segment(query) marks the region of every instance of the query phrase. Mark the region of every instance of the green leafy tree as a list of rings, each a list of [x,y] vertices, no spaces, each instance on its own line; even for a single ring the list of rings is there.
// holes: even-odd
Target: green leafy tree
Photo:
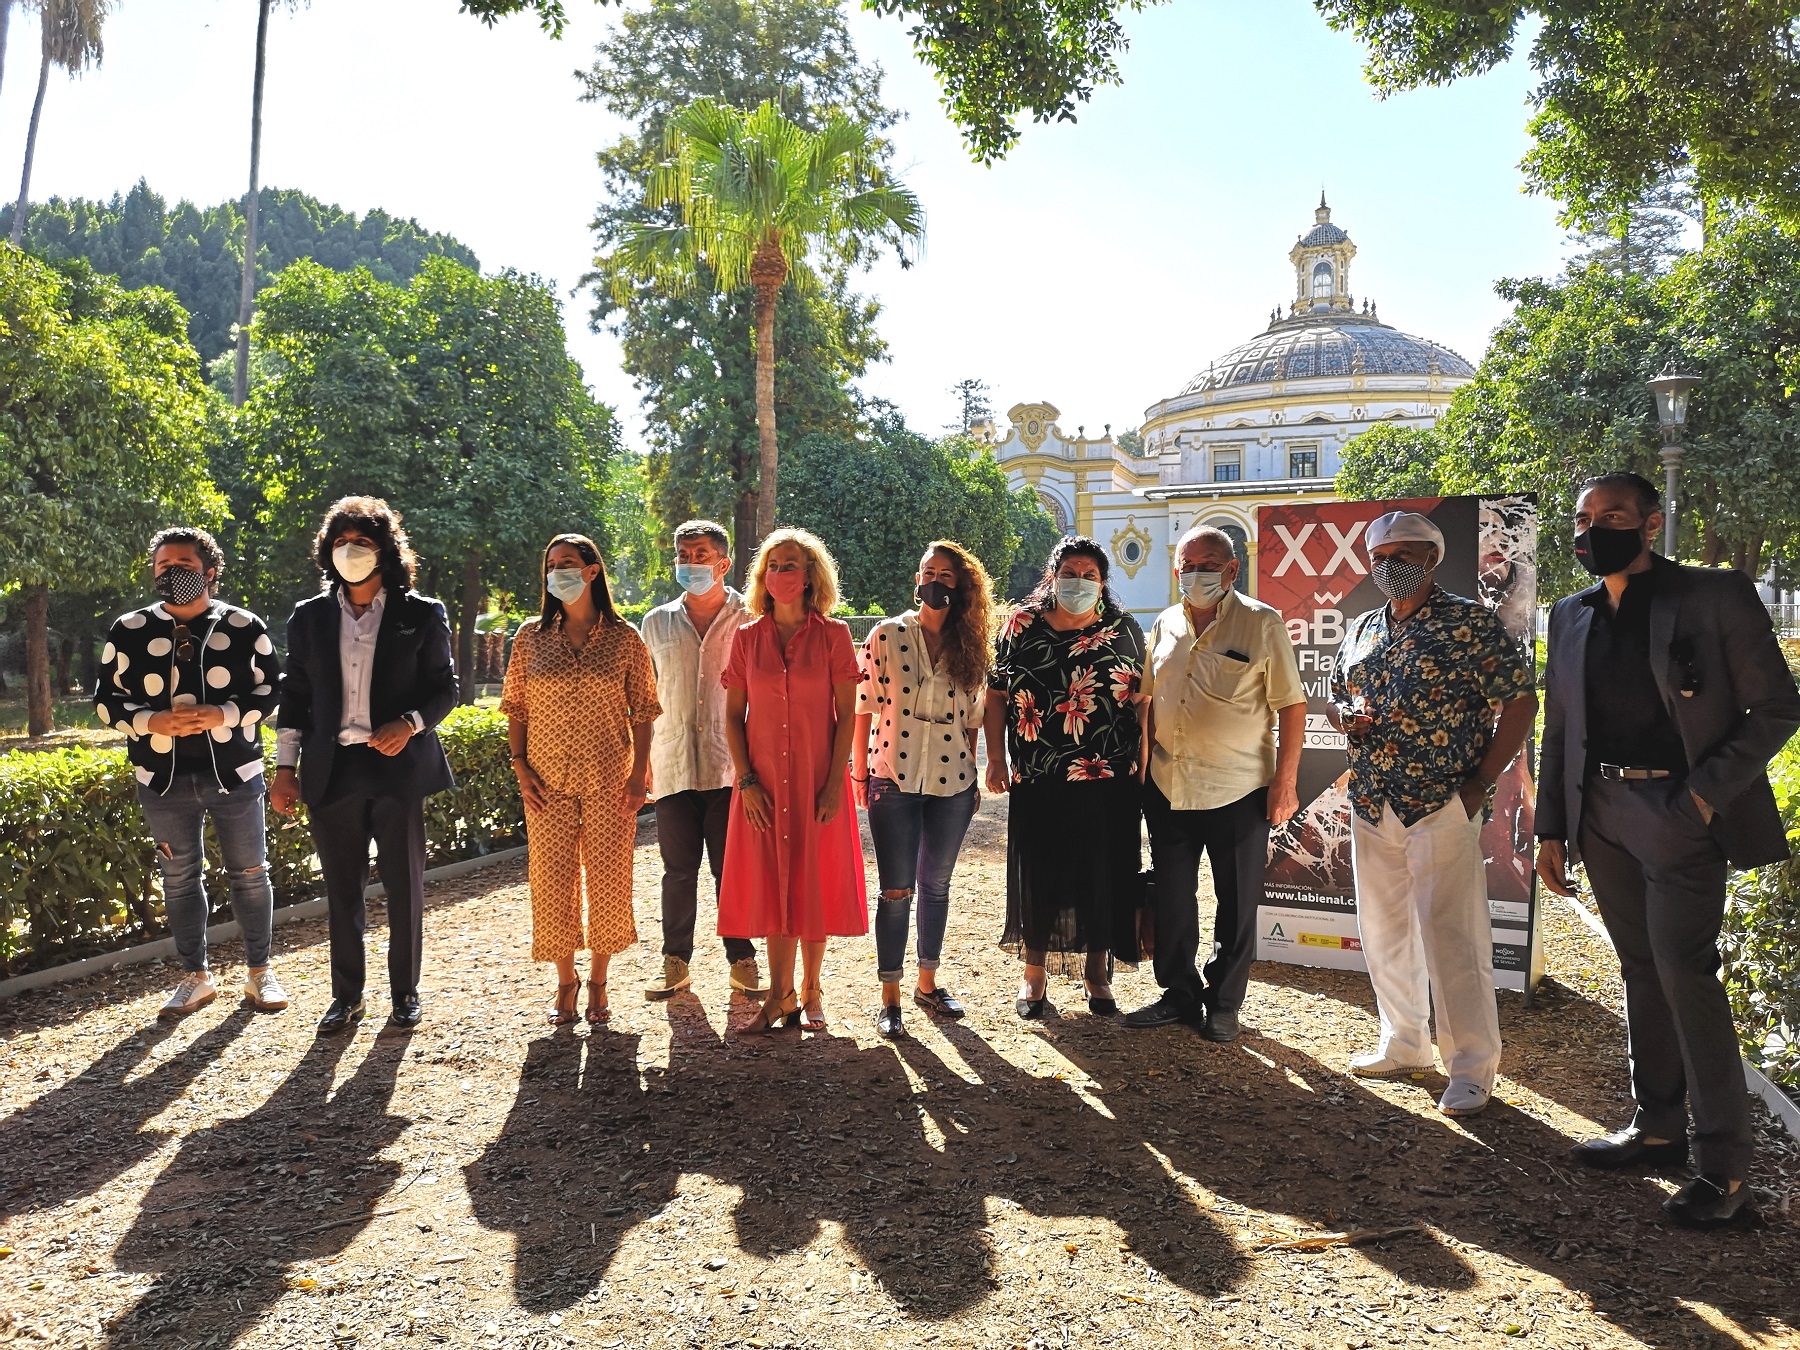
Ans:
[[[1412,427],[1388,422],[1379,423],[1348,442],[1334,483],[1337,496],[1349,500],[1382,500],[1441,495],[1443,488],[1437,477],[1438,463],[1445,453],[1445,440],[1436,427]]]
[[[678,207],[680,223],[642,222],[630,227],[612,256],[616,299],[630,296],[632,279],[647,279],[676,294],[704,281],[727,293],[748,282],[754,292],[756,418],[759,450],[756,540],[774,528],[778,487],[778,449],[775,414],[775,321],[778,296],[791,280],[802,293],[819,288],[819,277],[807,260],[811,254],[840,255],[851,240],[892,235],[904,243],[921,237],[924,217],[914,194],[882,169],[876,128],[843,115],[834,115],[815,133],[790,120],[769,100],[748,113],[710,99],[700,99],[669,121],[668,158],[651,176],[643,197],[648,208]]]
[[[853,440],[822,433],[805,436],[789,449],[789,469],[781,479],[779,522],[809,529],[825,541],[838,561],[845,603],[856,609],[895,613],[911,605],[916,567],[926,545],[934,538],[951,538],[973,551],[997,580],[1009,577],[1019,541],[1004,473],[991,455],[961,436],[932,441],[908,429],[890,407],[876,406],[864,437]]]
[[[1003,580],[996,574],[996,587],[1004,586],[1004,598],[1016,601],[1025,599],[1037,585],[1052,550],[1062,534],[1034,490],[1023,487],[1010,493],[1006,506],[1009,522],[1019,541],[1011,567]]]
[[[48,642],[49,597],[53,589],[87,593],[130,585],[140,573],[144,543],[154,529],[173,520],[217,525],[226,504],[208,476],[206,454],[214,397],[204,385],[197,355],[185,334],[186,316],[170,293],[155,288],[132,291],[78,263],[56,269],[9,246],[0,246],[0,320],[8,339],[0,345],[0,585],[20,593],[25,623],[29,731],[39,736],[53,729]]]
[[[951,387],[950,391],[958,406],[958,419],[946,429],[953,435],[968,434],[979,419],[992,419],[993,411],[989,398],[990,388],[985,382],[972,378],[966,378]]]
[[[797,123],[815,131],[836,111],[885,131],[900,115],[881,102],[879,68],[859,62],[840,7],[832,0],[653,0],[643,8],[623,12],[616,30],[599,46],[582,95],[624,122],[629,130],[597,154],[607,192],[593,223],[600,249],[607,256],[631,228],[645,221],[676,222],[675,213],[645,205],[643,187],[663,156],[671,116],[697,97],[713,97],[744,109],[772,99]],[[709,283],[677,295],[639,282],[623,302],[615,300],[617,278],[598,272],[588,278],[598,299],[590,321],[620,337],[626,370],[642,389],[649,438],[649,502],[665,532],[680,520],[699,513],[726,521],[737,539],[753,539],[759,457],[753,338],[754,292],[747,286],[724,292]],[[880,307],[851,290],[848,278],[865,245],[852,237],[842,257],[815,259],[823,285],[807,294],[785,287],[777,301],[775,406],[778,443],[786,444],[814,430],[853,438],[860,423],[851,383],[886,354],[874,326]]]
[[[173,291],[189,315],[189,336],[206,363],[232,350],[247,222],[237,201],[204,208],[184,199],[171,207],[142,180],[127,193],[106,201],[53,198],[27,211],[22,245],[27,252],[51,260],[81,258],[133,288],[153,284]],[[452,237],[424,230],[415,220],[397,218],[377,209],[361,217],[298,191],[263,188],[257,249],[259,286],[293,262],[306,257],[338,272],[366,266],[379,281],[408,282],[430,256],[442,255],[473,269],[480,267],[476,255]],[[0,229],[19,218],[11,203],[0,211]]]
[[[1596,264],[1611,272],[1642,274],[1665,272],[1688,251],[1687,238],[1691,225],[1704,224],[1704,210],[1685,178],[1671,176],[1605,221],[1569,236],[1576,250],[1569,263],[1571,272]]]
[[[454,616],[461,668],[472,669],[476,624],[494,592],[533,607],[540,590],[541,551],[551,534],[575,529],[607,545],[605,483],[617,436],[611,411],[593,400],[568,356],[556,295],[545,283],[510,272],[488,278],[443,258],[431,258],[406,287],[383,283],[364,268],[342,275],[303,260],[287,269],[263,292],[253,336],[273,375],[253,388],[232,462],[220,476],[233,483],[234,513],[245,533],[237,552],[261,564],[250,585],[267,612],[276,612],[315,587],[311,538],[326,504],[342,494],[370,492],[400,508],[422,563],[421,585],[442,595]]]
[[[14,223],[10,237],[13,246],[21,245],[21,219],[28,202],[38,136],[51,67],[63,67],[73,78],[91,65],[99,64],[103,55],[103,25],[113,0],[42,0],[38,6],[40,18],[40,72],[29,124]]]

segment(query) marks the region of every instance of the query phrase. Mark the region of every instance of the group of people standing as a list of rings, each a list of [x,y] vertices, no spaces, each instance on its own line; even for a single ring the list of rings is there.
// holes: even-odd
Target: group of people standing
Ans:
[[[876,858],[877,1030],[900,1035],[908,932],[916,936],[914,1005],[943,1018],[966,1012],[939,980],[953,873],[982,789],[1009,795],[1004,944],[1023,961],[1017,1016],[1044,1017],[1051,969],[1081,974],[1092,1014],[1114,1016],[1113,968],[1151,957],[1161,996],[1122,1018],[1134,1029],[1185,1023],[1215,1042],[1239,1036],[1271,831],[1294,816],[1307,707],[1291,639],[1278,612],[1243,593],[1231,539],[1198,526],[1174,544],[1175,603],[1144,633],[1110,590],[1107,552],[1082,535],[1058,542],[1033,593],[1002,619],[981,561],[954,541],[933,541],[917,564],[914,608],[878,623],[859,648],[837,618],[838,570],[823,542],[801,529],[764,537],[737,591],[725,527],[695,519],[674,532],[676,597],[633,628],[616,609],[599,549],[584,535],[558,534],[544,550],[541,611],[517,631],[500,701],[527,819],[533,955],[558,971],[550,1024],[607,1021],[609,961],[637,941],[631,890],[636,815],[653,800],[662,866],[663,969],[643,995],[664,1000],[690,987],[702,863],[712,872],[732,990],[761,1002],[745,1031],[825,1027],[821,971],[829,939],[866,934],[871,922],[857,811],[866,810]],[[1623,959],[1637,1117],[1630,1129],[1577,1147],[1575,1160],[1607,1169],[1685,1163],[1688,1104],[1702,1173],[1666,1206],[1674,1219],[1706,1228],[1746,1221],[1749,1130],[1716,953],[1727,861],[1752,866],[1786,854],[1764,769],[1800,719],[1800,697],[1747,580],[1655,557],[1656,491],[1637,475],[1609,474],[1581,486],[1576,556],[1602,581],[1552,614],[1539,874],[1557,891],[1578,848]],[[363,893],[372,843],[387,887],[393,1020],[418,1023],[425,798],[451,784],[434,728],[457,699],[445,608],[412,590],[414,561],[397,513],[377,498],[347,498],[331,507],[314,543],[324,587],[289,618],[286,672],[260,619],[213,598],[224,563],[205,531],[167,529],[150,542],[157,603],[117,620],[94,696],[102,720],[123,729],[163,871],[165,904],[185,975],[163,1011],[180,1016],[217,996],[206,960],[202,825],[213,817],[246,950],[248,1002],[268,1010],[287,1006],[271,967],[259,722],[278,717],[275,809],[305,801],[329,900],[333,997],[318,1030],[336,1033],[364,1015]],[[1460,1117],[1488,1106],[1501,1056],[1480,830],[1498,779],[1529,739],[1537,704],[1532,660],[1488,608],[1436,585],[1445,539],[1427,516],[1392,511],[1366,531],[1370,578],[1388,602],[1352,621],[1332,669],[1328,716],[1347,744],[1359,924],[1380,1018],[1380,1042],[1349,1065],[1361,1077],[1406,1077],[1432,1068],[1432,1030],[1449,1080],[1438,1108]],[[1217,901],[1210,957],[1201,965],[1197,873],[1209,859]],[[575,957],[590,953],[584,1008]]]

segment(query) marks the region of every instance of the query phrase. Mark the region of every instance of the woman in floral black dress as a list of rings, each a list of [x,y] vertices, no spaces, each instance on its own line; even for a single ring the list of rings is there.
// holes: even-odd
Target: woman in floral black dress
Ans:
[[[1143,631],[1106,588],[1110,562],[1100,545],[1085,536],[1066,536],[1053,550],[1039,586],[1001,628],[987,700],[988,789],[1010,793],[1007,914],[1002,946],[1019,950],[1026,967],[1017,1006],[1021,1018],[1042,1016],[1048,967],[1082,968],[1093,1013],[1116,1013],[1110,985],[1112,959],[1137,961],[1136,918],[1141,891],[1138,762],[1141,735],[1136,697],[1145,655]]]

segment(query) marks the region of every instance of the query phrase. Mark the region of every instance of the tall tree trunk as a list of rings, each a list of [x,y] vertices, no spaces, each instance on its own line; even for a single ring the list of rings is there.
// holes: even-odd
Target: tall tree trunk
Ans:
[[[260,0],[255,54],[249,188],[245,208],[246,221],[244,259],[241,280],[235,367],[234,406],[243,407],[247,397],[250,327],[254,313],[259,205],[260,150],[266,53],[266,42],[271,0]]]
[[[15,0],[0,0],[0,82],[3,79],[11,12]]]
[[[778,457],[774,403],[775,344],[775,310],[780,289],[788,275],[788,262],[777,239],[764,238],[751,262],[749,277],[755,289],[755,370],[756,416],[759,446],[759,478],[757,495],[756,534],[752,549],[775,528]]]
[[[25,629],[28,735],[35,737],[49,734],[54,728],[54,723],[48,643],[48,585],[39,584],[23,587]]]
[[[749,542],[754,535],[758,501],[756,493],[745,490],[738,497],[734,507],[733,536],[738,543],[734,550],[732,577],[734,586],[740,590],[744,588],[749,566],[754,556],[754,551]]]
[[[1701,559],[1703,565],[1709,567],[1717,567],[1725,550],[1725,543],[1713,521],[1707,520],[1704,529],[1704,544]]]
[[[30,119],[19,194],[11,229],[11,243],[20,247],[24,230],[36,144],[51,64],[50,57],[47,50],[41,58],[40,73],[32,113]]]
[[[460,674],[460,702],[474,704],[478,691],[475,664],[475,648],[476,626],[484,607],[485,596],[481,581],[479,555],[472,550],[465,558],[462,573],[461,598],[457,642],[457,663]]]
[[[72,664],[77,640],[66,632],[58,637],[58,653],[56,665],[56,680],[54,694],[65,695],[70,691],[72,678]]]

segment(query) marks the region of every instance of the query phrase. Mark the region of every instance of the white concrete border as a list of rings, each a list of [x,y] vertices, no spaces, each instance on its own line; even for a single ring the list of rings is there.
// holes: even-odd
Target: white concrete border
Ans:
[[[1761,1099],[1771,1114],[1777,1118],[1795,1138],[1800,1139],[1800,1106],[1779,1086],[1771,1081],[1745,1058],[1742,1062],[1747,1090]],[[1563,897],[1576,916],[1612,949],[1612,942],[1601,917],[1574,897]]]
[[[121,967],[172,957],[176,953],[173,938],[164,939],[55,966],[0,981],[0,1000],[25,992]],[[448,863],[425,871],[422,879],[428,883],[447,880],[498,863],[523,857],[527,850],[521,846]],[[274,910],[275,926],[319,917],[326,913],[327,901],[321,897]],[[241,931],[238,922],[230,921],[207,927],[208,946],[238,938]],[[366,888],[365,899],[384,897],[386,888],[378,883]]]

